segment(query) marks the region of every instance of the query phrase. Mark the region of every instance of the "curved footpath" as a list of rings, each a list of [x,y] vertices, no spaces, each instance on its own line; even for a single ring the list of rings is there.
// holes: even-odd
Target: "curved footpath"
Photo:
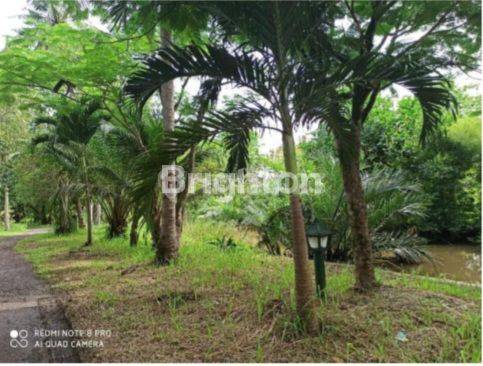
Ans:
[[[62,330],[69,330],[70,327],[59,302],[50,290],[49,286],[35,275],[31,266],[21,255],[15,252],[14,247],[17,242],[26,236],[46,232],[41,229],[31,230],[25,235],[0,238],[0,363],[13,362],[80,362],[79,357],[73,348],[69,347],[69,338],[61,337]],[[40,332],[50,331],[55,329],[61,336],[48,338],[42,337]],[[60,344],[60,341],[67,347],[49,347],[45,344]]]

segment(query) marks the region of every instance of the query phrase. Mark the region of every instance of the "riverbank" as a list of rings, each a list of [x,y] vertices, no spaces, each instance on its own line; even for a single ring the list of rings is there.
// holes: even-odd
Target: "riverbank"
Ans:
[[[396,266],[394,269],[400,271],[459,281],[475,283],[477,284],[481,283],[481,246],[477,244],[466,244],[457,243],[453,244],[430,244],[423,247],[426,252],[431,256],[431,260],[425,258],[420,264]]]
[[[323,327],[320,336],[307,338],[301,335],[294,315],[293,268],[291,258],[270,256],[245,242],[243,233],[228,225],[209,223],[189,223],[184,232],[180,258],[175,265],[157,268],[152,265],[152,250],[148,241],[140,243],[138,248],[130,248],[127,239],[105,240],[103,228],[98,228],[95,233],[96,243],[90,248],[83,247],[84,232],[62,237],[46,234],[26,239],[17,247],[34,265],[37,272],[51,283],[64,297],[65,309],[74,329],[102,329],[112,331],[102,348],[86,348],[81,350],[82,361],[96,362],[224,362],[480,362],[481,325],[481,289],[378,270],[376,275],[382,286],[374,293],[362,295],[351,290],[353,280],[350,266],[328,265],[328,300],[317,308]],[[236,248],[224,249],[212,241],[225,236],[233,238],[237,244]]]

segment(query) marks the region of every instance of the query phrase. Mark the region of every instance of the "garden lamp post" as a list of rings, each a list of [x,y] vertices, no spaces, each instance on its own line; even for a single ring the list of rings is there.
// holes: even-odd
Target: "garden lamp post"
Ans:
[[[306,233],[308,245],[313,254],[316,283],[316,292],[318,297],[325,297],[326,278],[325,269],[325,261],[326,249],[330,242],[332,232],[321,222],[316,219],[306,227]]]

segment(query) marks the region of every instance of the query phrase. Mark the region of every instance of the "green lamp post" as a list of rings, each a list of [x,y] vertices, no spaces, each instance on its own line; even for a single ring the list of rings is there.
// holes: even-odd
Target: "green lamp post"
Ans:
[[[325,270],[325,263],[326,249],[330,242],[332,231],[320,221],[316,219],[306,226],[306,233],[308,245],[313,255],[316,281],[316,292],[318,297],[325,298],[326,277]]]

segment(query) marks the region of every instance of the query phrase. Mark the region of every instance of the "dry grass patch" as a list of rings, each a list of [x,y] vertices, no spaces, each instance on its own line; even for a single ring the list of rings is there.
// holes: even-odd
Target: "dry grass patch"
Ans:
[[[384,285],[369,295],[352,292],[351,267],[328,264],[328,300],[318,306],[322,327],[319,337],[305,337],[301,331],[294,309],[293,268],[290,259],[269,256],[243,243],[233,250],[223,250],[207,243],[208,238],[199,235],[202,230],[189,224],[180,258],[174,265],[157,268],[151,265],[152,254],[149,247],[130,248],[126,240],[104,241],[101,232],[97,233],[97,243],[91,248],[82,248],[83,237],[79,234],[60,239],[50,236],[29,238],[20,248],[53,283],[67,292],[66,311],[75,329],[111,329],[112,337],[105,340],[103,349],[85,349],[82,354],[83,361],[98,362],[350,362],[451,362],[480,361],[480,289],[464,289],[448,284],[427,284],[421,279],[408,280],[379,271],[378,276]],[[218,226],[215,231],[204,228],[204,232],[222,231]],[[34,241],[39,245],[35,248],[28,245]]]

